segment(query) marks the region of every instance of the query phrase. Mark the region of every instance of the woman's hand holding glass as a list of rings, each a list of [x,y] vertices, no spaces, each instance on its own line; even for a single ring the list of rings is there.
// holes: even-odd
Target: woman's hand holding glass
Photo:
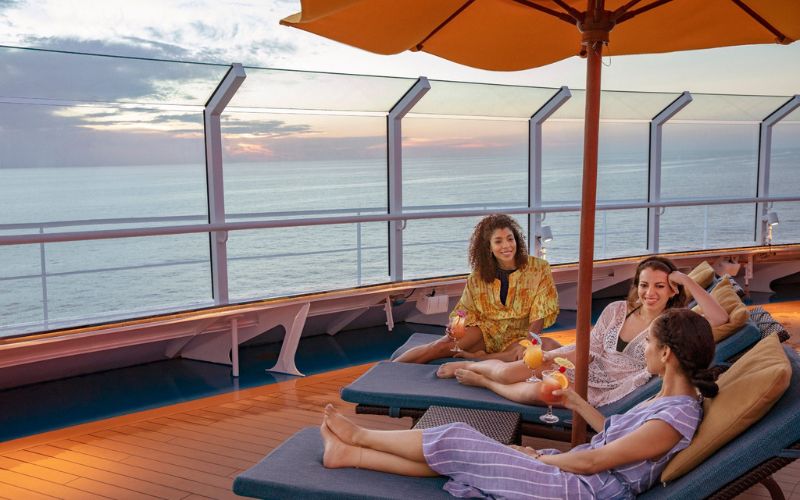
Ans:
[[[561,405],[570,410],[576,410],[585,400],[570,387],[563,389],[552,390],[552,396],[557,398]]]

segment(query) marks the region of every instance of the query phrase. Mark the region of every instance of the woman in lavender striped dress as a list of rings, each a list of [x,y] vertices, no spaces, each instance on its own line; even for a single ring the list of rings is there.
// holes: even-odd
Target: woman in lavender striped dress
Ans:
[[[362,428],[349,421],[330,405],[326,407],[321,431],[325,444],[323,463],[329,468],[356,467],[411,476],[429,476],[444,475],[451,478],[444,489],[458,497],[529,498],[632,498],[654,485],[670,458],[688,446],[702,417],[702,407],[697,392],[712,398],[718,391],[708,367],[713,358],[714,344],[710,326],[702,316],[684,309],[672,309],[656,319],[650,328],[646,356],[648,371],[663,378],[662,390],[658,395],[623,414],[606,418],[571,390],[553,392],[562,396],[565,406],[578,412],[598,432],[589,443],[578,446],[567,452],[502,445],[464,424],[451,424],[423,430],[379,431]]]

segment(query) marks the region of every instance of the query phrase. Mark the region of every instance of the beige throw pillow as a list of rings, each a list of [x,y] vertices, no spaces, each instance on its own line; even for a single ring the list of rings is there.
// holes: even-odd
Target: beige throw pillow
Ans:
[[[727,322],[723,324],[712,328],[712,332],[717,343],[723,340],[743,327],[749,319],[749,314],[746,307],[738,296],[726,274],[710,293],[713,298],[719,303],[728,314],[729,318]],[[691,310],[702,314],[702,309],[699,305]]]
[[[713,267],[706,261],[703,261],[695,267],[688,275],[695,282],[704,289],[711,285],[715,274]],[[684,287],[687,297],[687,301],[692,301],[692,294],[688,288]]]

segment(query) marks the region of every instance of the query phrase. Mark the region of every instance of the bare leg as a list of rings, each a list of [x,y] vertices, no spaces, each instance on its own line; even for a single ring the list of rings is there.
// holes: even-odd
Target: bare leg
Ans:
[[[470,365],[485,363],[486,361],[481,362],[463,361],[459,361],[457,362],[451,362],[441,365],[437,371],[437,376],[440,378],[453,378],[456,370],[461,369],[468,369]]]
[[[539,383],[520,382],[509,384],[505,384],[494,381],[474,371],[461,369],[456,371],[455,376],[462,384],[486,388],[507,399],[524,404],[544,404],[540,398],[541,384]]]
[[[434,342],[412,348],[402,354],[395,359],[394,362],[418,363],[423,364],[436,359],[450,357],[452,354],[451,350],[454,344],[451,338],[445,336]],[[480,329],[476,327],[467,327],[464,337],[459,340],[459,346],[463,349],[470,351],[476,351],[485,349],[483,340],[483,336]]]
[[[328,419],[326,418],[320,429],[324,444],[323,465],[327,468],[335,468],[354,467],[417,477],[430,477],[439,475],[423,462],[413,461],[388,453],[346,444],[339,439],[330,429],[326,423]]]
[[[426,463],[422,448],[422,430],[414,430],[382,431],[363,428],[354,423],[341,414],[329,403],[325,408],[325,425],[344,443],[355,446],[367,448],[391,454],[415,462]]]
[[[490,380],[504,384],[508,384],[525,381],[531,375],[531,370],[525,365],[523,361],[505,362],[494,360],[488,360],[478,363],[473,363],[472,365],[464,367],[465,369],[476,373],[482,375]]]

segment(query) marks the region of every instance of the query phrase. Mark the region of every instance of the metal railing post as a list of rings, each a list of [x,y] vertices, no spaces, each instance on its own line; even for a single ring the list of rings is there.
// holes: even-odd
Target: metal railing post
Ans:
[[[690,92],[684,91],[683,93],[654,117],[650,123],[648,174],[648,202],[653,203],[659,202],[661,198],[661,180],[663,125],[693,100]],[[647,237],[647,250],[651,253],[658,253],[659,249],[660,218],[662,211],[658,208],[649,208],[648,212]]]
[[[430,84],[426,77],[421,76],[399,101],[392,107],[387,116],[388,180],[388,211],[390,215],[399,215],[403,213],[402,187],[402,139],[401,122],[403,118],[413,107],[431,88]],[[388,247],[389,259],[389,273],[391,281],[401,281],[403,277],[403,237],[402,232],[405,226],[405,221],[394,220],[389,223]]]
[[[361,224],[359,221],[356,225],[357,263],[357,285],[361,287],[362,281],[362,229]],[[361,216],[361,211],[356,214]]]
[[[541,209],[542,157],[542,124],[565,103],[572,95],[568,87],[562,86],[548,101],[533,114],[529,120],[529,143],[528,174],[528,209]],[[532,255],[541,256],[541,242],[537,236],[540,232],[542,217],[541,213],[528,214],[528,243]]]
[[[208,219],[210,224],[225,223],[225,218],[221,131],[220,116],[223,111],[246,77],[244,67],[237,63],[232,65],[205,105],[204,112],[204,128],[205,138],[208,205]],[[229,303],[227,263],[227,231],[214,231],[209,234],[210,242],[212,293],[215,303],[220,305]]]
[[[760,122],[759,129],[759,145],[757,187],[757,198],[769,197],[769,182],[771,163],[772,130],[775,125],[789,114],[800,106],[800,95],[796,95]],[[767,224],[765,217],[769,210],[769,202],[756,203],[756,222],[755,241],[763,245],[767,243]]]
[[[604,259],[606,257],[607,247],[607,211],[602,211],[602,250],[601,254]]]
[[[48,291],[47,288],[47,270],[46,263],[45,244],[41,242],[39,245],[42,292],[43,323],[46,330],[48,328],[49,318]],[[39,230],[39,234],[44,234],[44,227],[40,225]]]

